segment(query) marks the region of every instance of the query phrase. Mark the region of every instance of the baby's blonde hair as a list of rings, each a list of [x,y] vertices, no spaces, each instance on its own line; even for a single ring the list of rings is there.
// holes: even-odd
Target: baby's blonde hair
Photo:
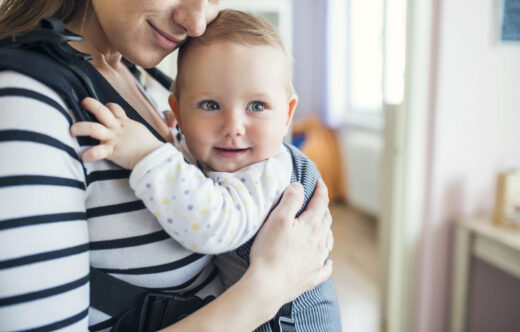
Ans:
[[[280,36],[271,24],[264,19],[253,14],[235,10],[225,9],[220,11],[216,19],[208,25],[206,31],[200,37],[190,38],[179,48],[177,63],[177,78],[172,88],[173,93],[178,94],[183,75],[182,64],[187,52],[195,47],[208,45],[217,41],[228,41],[246,45],[268,45],[279,49],[284,54],[286,61],[288,75],[287,80],[288,90],[290,94],[294,94],[294,89],[291,79],[291,71],[292,57],[287,50]]]

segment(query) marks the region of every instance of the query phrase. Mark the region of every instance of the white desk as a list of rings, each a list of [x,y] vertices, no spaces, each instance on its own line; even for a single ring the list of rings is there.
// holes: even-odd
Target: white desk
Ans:
[[[470,265],[471,263],[471,257],[474,256],[490,264],[495,267],[520,279],[520,230],[499,227],[493,224],[490,218],[483,218],[479,219],[469,219],[458,222],[456,228],[454,257],[451,314],[451,332],[466,332],[467,310]]]

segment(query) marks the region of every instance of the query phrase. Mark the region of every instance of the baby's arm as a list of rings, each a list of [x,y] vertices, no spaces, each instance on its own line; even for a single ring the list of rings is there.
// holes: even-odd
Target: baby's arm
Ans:
[[[273,205],[289,182],[290,170],[282,173],[288,174],[286,178],[276,176],[281,171],[280,160],[274,158],[248,166],[234,173],[210,172],[208,179],[199,168],[185,162],[182,153],[169,144],[165,144],[138,163],[130,176],[130,184],[136,194],[155,215],[165,230],[185,247],[197,252],[215,254],[231,250],[246,242],[255,234],[267,216]]]
[[[96,139],[100,140],[100,144],[85,151],[82,155],[83,162],[91,162],[103,159],[107,159],[126,169],[133,169],[140,160],[163,144],[160,140],[156,137],[141,123],[133,120],[127,117],[125,112],[119,105],[112,103],[105,105],[94,99],[89,97],[82,101],[81,106],[90,112],[93,113],[100,123],[92,122],[78,122],[72,125],[70,133],[74,136],[90,136]]]
[[[186,162],[181,152],[169,144],[162,143],[142,124],[127,117],[121,107],[115,104],[104,105],[90,97],[81,102],[83,107],[93,113],[100,122],[77,122],[71,128],[71,133],[76,136],[90,136],[100,140],[100,144],[84,152],[82,156],[83,160],[89,162],[102,159],[108,159],[124,168],[135,169],[132,173],[130,183],[136,194],[157,217],[164,229],[175,239],[186,247],[197,252],[215,254],[228,251],[241,245],[251,238],[258,229],[269,212],[274,202],[290,181],[281,181],[276,175],[280,170],[275,159],[249,166],[235,173],[213,173],[213,179],[207,178],[199,168]],[[269,185],[263,184],[266,180],[270,181]]]

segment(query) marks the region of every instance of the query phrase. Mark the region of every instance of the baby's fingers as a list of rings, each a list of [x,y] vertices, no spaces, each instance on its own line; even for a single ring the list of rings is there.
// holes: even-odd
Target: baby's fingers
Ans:
[[[111,154],[113,149],[111,146],[107,145],[101,144],[88,149],[82,154],[81,159],[85,162],[92,162],[108,158]]]
[[[114,135],[112,131],[101,124],[93,122],[78,122],[73,124],[71,128],[71,134],[76,137],[77,136],[89,136],[93,138],[97,139],[101,141],[106,141],[114,138]]]
[[[119,105],[115,103],[107,103],[106,106],[113,114],[117,119],[123,120],[127,118],[126,114],[122,107]]]
[[[86,97],[81,103],[81,106],[85,109],[92,113],[96,118],[96,119],[104,125],[109,128],[117,126],[121,123],[119,121],[117,118],[118,116],[114,114],[116,107],[121,108],[120,107],[114,104],[109,104],[106,106],[101,103],[97,100],[90,97]],[[117,111],[118,115],[120,115],[119,109]],[[120,110],[124,115],[124,111]]]

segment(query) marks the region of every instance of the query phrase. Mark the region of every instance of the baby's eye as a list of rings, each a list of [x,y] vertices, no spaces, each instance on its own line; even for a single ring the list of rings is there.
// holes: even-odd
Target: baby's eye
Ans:
[[[207,100],[202,102],[201,101],[200,106],[201,108],[208,111],[212,111],[220,109],[220,107],[218,103],[214,101],[210,100]]]
[[[257,101],[253,101],[247,105],[247,110],[249,110],[255,112],[260,112],[264,110],[265,110],[266,106],[265,103]]]

